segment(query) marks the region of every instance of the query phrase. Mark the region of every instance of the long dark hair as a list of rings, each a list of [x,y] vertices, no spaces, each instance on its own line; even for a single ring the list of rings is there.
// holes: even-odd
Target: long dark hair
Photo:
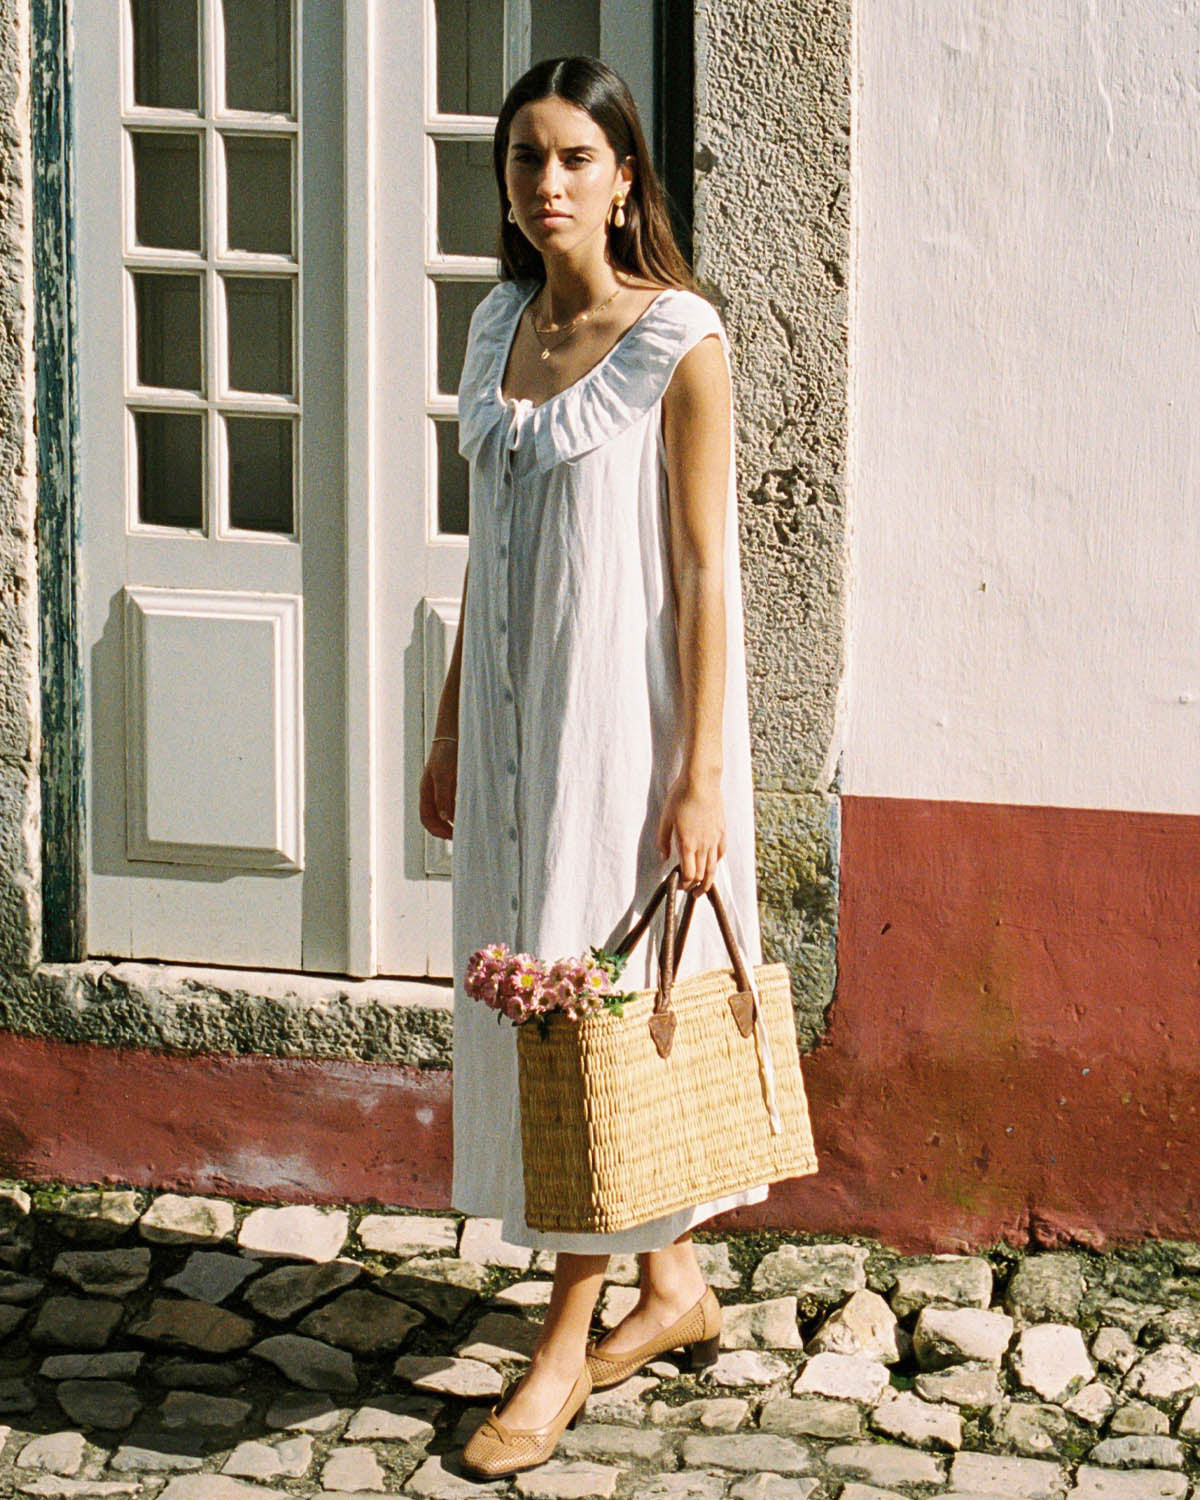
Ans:
[[[547,97],[559,97],[585,111],[601,128],[620,165],[629,155],[637,158],[632,187],[624,202],[625,224],[621,227],[609,224],[608,237],[613,264],[634,275],[676,287],[695,289],[694,278],[673,237],[663,188],[652,163],[636,107],[628,86],[616,71],[598,59],[584,55],[548,58],[532,66],[510,89],[500,110],[494,135],[493,152],[500,207],[499,255],[501,280],[545,280],[544,257],[506,216],[510,205],[505,184],[505,170],[512,117],[523,105]]]

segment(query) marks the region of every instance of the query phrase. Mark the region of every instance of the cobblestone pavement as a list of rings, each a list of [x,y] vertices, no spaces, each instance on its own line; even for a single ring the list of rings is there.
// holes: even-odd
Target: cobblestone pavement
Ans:
[[[1200,1500],[1200,1244],[1154,1241],[1124,1249],[1021,1252],[1002,1245],[974,1255],[902,1256],[874,1242],[777,1235],[706,1237],[697,1247],[724,1308],[723,1352],[714,1369],[696,1376],[663,1359],[614,1390],[595,1394],[550,1463],[502,1483],[472,1484],[456,1468],[460,1446],[530,1348],[548,1293],[553,1258],[501,1244],[491,1221],[314,1206],[252,1207],[226,1200],[120,1190],[84,1191],[5,1183],[0,1199],[0,1495],[153,1497],[157,1500],[380,1500],[381,1496],[635,1497],[639,1500],[879,1500],[938,1496],[963,1500]],[[636,1297],[634,1259],[614,1256],[598,1319],[611,1327]]]

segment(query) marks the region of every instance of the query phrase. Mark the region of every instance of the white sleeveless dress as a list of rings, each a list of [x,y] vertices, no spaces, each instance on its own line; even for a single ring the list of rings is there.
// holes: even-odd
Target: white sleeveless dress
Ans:
[[[679,359],[707,334],[729,347],[719,315],[705,299],[685,289],[663,290],[603,360],[568,388],[541,404],[502,397],[500,386],[520,317],[538,283],[499,283],[474,311],[459,392],[460,451],[470,464],[469,572],[462,654],[456,806],[452,849],[454,994],[452,1207],[466,1214],[500,1219],[503,1239],[517,1245],[582,1253],[631,1252],[661,1248],[706,1217],[768,1196],[763,1184],[614,1233],[574,1234],[533,1230],[525,1223],[515,1028],[463,991],[466,961],[472,951],[496,940],[543,958],[585,954],[590,944],[616,945],[679,855],[663,860],[654,839],[668,787],[682,765],[682,692],[673,604],[661,399]],[[722,787],[727,845],[716,878],[748,964],[760,964],[752,785],[732,428],[725,538],[726,669]],[[710,902],[704,897],[694,913],[678,976],[730,963]],[[621,975],[629,989],[653,986],[663,905]]]

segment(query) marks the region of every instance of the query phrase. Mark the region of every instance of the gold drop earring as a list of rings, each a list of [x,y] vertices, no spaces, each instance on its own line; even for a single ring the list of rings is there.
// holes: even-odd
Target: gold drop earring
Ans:
[[[615,227],[620,228],[625,225],[625,215],[623,207],[624,197],[615,200],[615,211],[613,215],[613,223]]]
[[[510,204],[507,214],[507,218],[509,222],[513,223],[517,222],[513,208]]]

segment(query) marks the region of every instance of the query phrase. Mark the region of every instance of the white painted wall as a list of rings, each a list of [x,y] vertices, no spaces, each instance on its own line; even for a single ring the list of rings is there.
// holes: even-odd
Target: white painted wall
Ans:
[[[1200,5],[1181,0],[864,0],[857,5],[849,644],[839,736],[845,793],[1200,813]]]

